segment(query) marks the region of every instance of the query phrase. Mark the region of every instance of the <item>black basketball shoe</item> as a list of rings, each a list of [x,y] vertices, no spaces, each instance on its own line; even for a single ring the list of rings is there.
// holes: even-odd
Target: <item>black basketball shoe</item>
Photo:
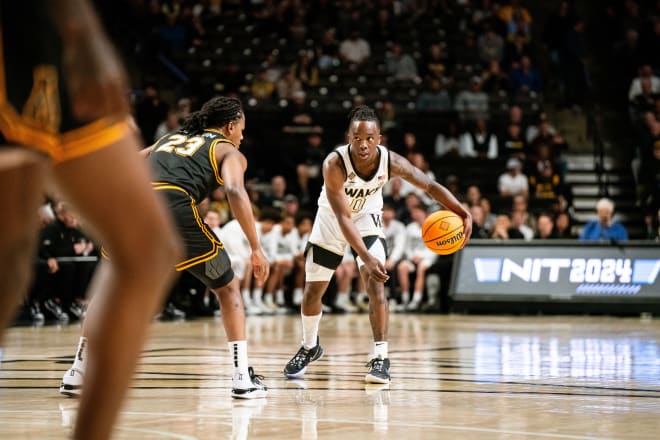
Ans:
[[[365,377],[365,381],[368,383],[389,384],[390,380],[390,373],[389,375],[390,362],[388,358],[383,359],[379,356],[372,359],[367,363],[368,368],[369,366],[369,371]]]
[[[309,350],[302,346],[290,361],[286,365],[284,369],[284,375],[288,378],[296,379],[303,376],[309,363],[317,360],[321,358],[324,352],[323,348],[320,345],[318,335],[317,338],[317,345]]]

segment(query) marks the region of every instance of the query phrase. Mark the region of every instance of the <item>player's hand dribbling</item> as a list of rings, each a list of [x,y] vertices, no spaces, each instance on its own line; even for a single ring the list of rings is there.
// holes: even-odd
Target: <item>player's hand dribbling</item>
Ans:
[[[251,257],[251,261],[253,268],[253,272],[258,284],[260,285],[264,283],[269,276],[270,264],[268,260],[262,250],[257,250],[252,252]]]

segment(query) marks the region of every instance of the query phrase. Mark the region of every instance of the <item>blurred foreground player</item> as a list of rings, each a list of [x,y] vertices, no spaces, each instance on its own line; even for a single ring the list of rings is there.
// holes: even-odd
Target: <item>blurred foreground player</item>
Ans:
[[[128,124],[127,86],[123,69],[92,8],[86,0],[26,0],[0,2],[2,49],[0,60],[0,129],[2,136],[0,151],[0,201],[4,213],[0,218],[0,328],[4,329],[13,314],[15,304],[28,289],[38,234],[37,211],[51,178],[59,194],[75,207],[90,227],[92,233],[113,255],[112,261],[101,264],[92,281],[88,294],[97,306],[88,310],[85,329],[90,345],[87,373],[73,436],[78,439],[108,439],[145,338],[147,326],[173,279],[170,268],[180,255],[180,245],[169,214],[159,197],[150,189],[148,168],[138,154],[139,141]],[[140,211],[139,216],[125,214]]]

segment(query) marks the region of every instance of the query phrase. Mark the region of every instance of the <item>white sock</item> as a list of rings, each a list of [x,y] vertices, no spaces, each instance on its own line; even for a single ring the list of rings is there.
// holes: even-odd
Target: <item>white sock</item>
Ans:
[[[322,316],[322,312],[317,315],[312,315],[308,316],[301,313],[303,328],[303,346],[307,349],[311,349],[317,345],[317,341],[319,325]]]
[[[234,387],[246,388],[250,386],[251,382],[249,377],[248,368],[247,343],[244,339],[241,341],[236,341],[228,342],[228,346],[232,360],[233,370],[232,381]]]
[[[349,296],[349,292],[345,291],[347,292],[338,292],[335,299],[335,305],[342,305],[347,303],[348,301]]]
[[[251,305],[252,303],[252,301],[250,295],[250,290],[247,288],[242,288],[241,291],[241,293],[245,306]]]
[[[385,360],[388,356],[388,342],[386,341],[377,341],[375,342],[374,343],[374,357],[380,357]]]
[[[79,342],[78,349],[77,349],[72,368],[80,370],[84,372],[86,367],[87,353],[87,338],[82,336],[81,335]]]
[[[253,300],[253,304],[257,305],[258,306],[263,304],[262,299],[262,295],[263,291],[262,288],[255,288],[252,293]]]
[[[277,289],[275,293],[275,300],[276,304],[281,305],[285,305],[285,301],[284,290],[282,289]]]
[[[293,293],[293,301],[295,305],[300,305],[303,297],[303,289],[301,288],[294,288]]]
[[[263,302],[267,305],[273,305],[273,294],[270,292],[268,292],[263,295]]]
[[[403,292],[401,292],[401,302],[402,304],[406,304],[409,302],[410,296],[409,292],[407,291]]]
[[[413,294],[412,302],[417,303],[421,302],[422,298],[422,292],[416,291]]]

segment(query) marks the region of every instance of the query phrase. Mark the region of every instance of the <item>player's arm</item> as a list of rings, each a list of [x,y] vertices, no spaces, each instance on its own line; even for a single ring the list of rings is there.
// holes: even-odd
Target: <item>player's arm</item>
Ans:
[[[221,158],[221,174],[223,181],[227,199],[234,215],[241,227],[249,243],[252,253],[252,259],[254,274],[260,282],[264,282],[268,276],[269,272],[269,263],[261,247],[255,225],[255,221],[250,200],[244,184],[244,174],[247,167],[247,160],[243,154],[236,150],[232,150]]]
[[[323,162],[323,175],[327,198],[336,217],[341,230],[344,236],[350,245],[365,263],[369,276],[375,280],[381,282],[385,282],[389,278],[382,264],[374,257],[369,253],[351,217],[351,211],[343,187],[345,178],[344,171],[339,162],[339,158],[336,154],[332,154]]]
[[[472,231],[472,218],[470,213],[456,198],[447,188],[431,179],[421,170],[413,165],[406,159],[397,153],[390,151],[390,168],[391,176],[398,176],[406,180],[418,188],[426,192],[444,207],[454,212],[464,219],[464,232],[466,237],[469,238]]]

